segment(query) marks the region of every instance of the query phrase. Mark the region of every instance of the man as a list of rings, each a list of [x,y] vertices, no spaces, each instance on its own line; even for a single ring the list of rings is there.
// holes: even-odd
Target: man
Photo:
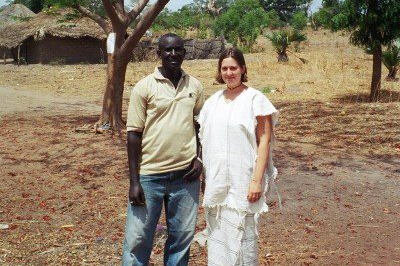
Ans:
[[[157,52],[162,61],[162,66],[155,69],[154,73],[139,81],[135,86],[131,93],[127,122],[127,144],[130,182],[127,218],[123,251],[122,266],[140,266],[148,265],[155,231],[164,202],[167,222],[168,234],[164,250],[164,266],[187,266],[189,258],[189,249],[194,233],[197,215],[200,183],[199,178],[202,171],[202,163],[198,147],[194,121],[194,116],[198,115],[204,102],[204,96],[202,87],[199,81],[185,73],[181,68],[182,63],[185,55],[184,42],[179,36],[169,33],[160,38]]]

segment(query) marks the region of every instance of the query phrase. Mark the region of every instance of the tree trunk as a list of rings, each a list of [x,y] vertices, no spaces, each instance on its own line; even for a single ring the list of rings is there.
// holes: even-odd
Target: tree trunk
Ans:
[[[216,4],[216,1],[214,0],[209,0],[207,6],[208,10],[211,12],[214,17],[214,18],[218,18],[220,15],[222,8],[223,7],[218,8]]]
[[[107,77],[106,88],[103,99],[103,106],[101,115],[99,120],[96,126],[105,129],[109,129],[120,130],[126,125],[122,119],[122,109],[125,75],[127,67],[127,60],[124,60],[119,52],[112,54],[108,54]]]
[[[110,20],[107,20],[76,3],[72,6],[84,15],[90,18],[99,24],[107,35],[111,33],[115,33],[115,40],[109,44],[113,45],[114,51],[108,52],[107,77],[106,88],[103,99],[103,106],[101,115],[99,120],[96,124],[96,128],[120,130],[126,125],[122,119],[122,111],[124,84],[126,71],[127,66],[133,50],[135,46],[148,29],[165,6],[169,0],[157,0],[152,6],[151,5],[140,19],[129,37],[125,38],[128,26],[136,19],[146,6],[149,0],[142,0],[138,2],[132,10],[127,13],[124,9],[124,0],[115,1],[107,0],[102,0],[103,6]]]
[[[288,57],[286,53],[279,53],[277,59],[278,57],[278,62],[287,62],[289,61]]]
[[[398,68],[399,67],[395,66],[391,69],[390,70],[388,76],[387,75],[386,80],[391,81],[397,81],[398,79],[396,77],[398,69]]]
[[[371,102],[375,102],[379,100],[380,96],[381,83],[382,65],[382,45],[380,44],[374,48],[373,55],[373,71],[372,75],[371,88],[369,100]]]

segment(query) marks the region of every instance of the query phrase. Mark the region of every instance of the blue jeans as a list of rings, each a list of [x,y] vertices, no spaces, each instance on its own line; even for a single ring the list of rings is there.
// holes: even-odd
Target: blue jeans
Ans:
[[[188,265],[190,244],[194,235],[198,209],[200,181],[188,182],[183,179],[186,170],[173,172],[153,175],[140,175],[140,182],[144,191],[146,202],[146,206],[134,206],[128,202],[127,218],[125,230],[125,236],[123,248],[122,263],[123,266],[147,266],[150,258],[156,226],[160,217],[163,203],[165,204],[165,211],[167,223],[167,231],[168,235],[164,249],[164,266],[184,266]]]

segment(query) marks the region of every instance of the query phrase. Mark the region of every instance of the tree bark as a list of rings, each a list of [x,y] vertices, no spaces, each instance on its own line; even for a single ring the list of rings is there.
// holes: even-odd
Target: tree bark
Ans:
[[[391,69],[390,69],[389,73],[386,78],[386,80],[391,81],[397,81],[398,79],[396,77],[398,69],[398,68],[399,67],[395,66]]]
[[[375,102],[379,100],[380,96],[381,83],[382,65],[382,45],[380,44],[374,48],[373,55],[373,68],[371,86],[369,100],[371,102]]]
[[[207,7],[210,12],[211,12],[214,17],[215,18],[219,17],[221,13],[222,7],[218,8],[216,4],[216,1],[214,0],[209,0],[207,4]]]
[[[281,48],[278,52],[278,62],[288,62],[289,60],[288,56],[286,51],[288,46],[287,44],[283,44]]]
[[[278,53],[278,57],[276,58],[278,58],[278,62],[287,62],[289,61],[288,56],[286,52],[281,52],[283,53]]]
[[[97,122],[97,126],[106,129],[120,130],[126,125],[122,119],[122,110],[123,96],[125,76],[126,72],[127,66],[122,59],[122,55],[119,53],[112,54],[108,54],[107,76],[106,87],[103,99],[103,106],[101,115],[99,121]]]

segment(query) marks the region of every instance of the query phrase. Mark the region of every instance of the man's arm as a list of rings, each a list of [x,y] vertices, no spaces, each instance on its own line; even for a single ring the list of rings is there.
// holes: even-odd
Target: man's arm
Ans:
[[[129,194],[129,200],[131,204],[136,205],[145,205],[145,199],[144,192],[140,183],[139,170],[139,159],[141,151],[142,132],[128,131],[127,136],[128,163],[129,167],[129,177],[130,181]]]
[[[200,176],[203,170],[202,155],[202,148],[198,134],[199,134],[199,130],[200,126],[197,122],[194,122],[195,124],[196,139],[197,145],[197,149],[196,156],[192,161],[190,165],[190,171],[185,174],[183,178],[188,181],[191,182],[197,180]]]

